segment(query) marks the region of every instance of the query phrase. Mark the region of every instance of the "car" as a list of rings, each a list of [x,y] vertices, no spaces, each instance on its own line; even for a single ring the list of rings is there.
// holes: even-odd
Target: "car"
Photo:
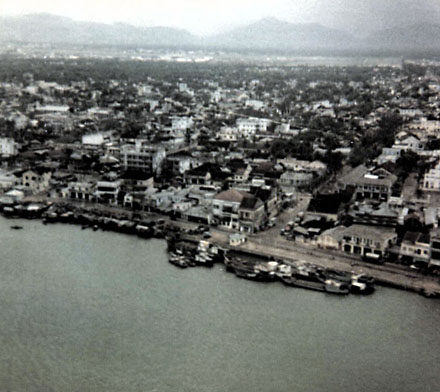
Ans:
[[[204,239],[208,239],[211,238],[211,233],[207,231],[203,232],[202,236]]]

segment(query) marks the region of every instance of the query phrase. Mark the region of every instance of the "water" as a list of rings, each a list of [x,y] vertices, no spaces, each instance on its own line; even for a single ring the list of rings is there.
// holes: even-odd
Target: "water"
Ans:
[[[43,225],[37,221],[13,221],[0,218],[0,391],[265,391],[351,391],[438,391],[440,387],[440,303],[410,293],[380,288],[370,297],[340,297],[299,289],[285,287],[280,283],[264,284],[239,279],[217,266],[211,270],[202,268],[181,270],[167,263],[164,242],[99,231],[94,232],[67,225]],[[9,225],[18,223],[24,226],[24,230],[10,230]]]

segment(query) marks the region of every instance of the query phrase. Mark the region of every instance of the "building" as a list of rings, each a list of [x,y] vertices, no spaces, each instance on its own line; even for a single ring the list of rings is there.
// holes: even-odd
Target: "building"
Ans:
[[[98,146],[102,145],[106,143],[109,143],[114,140],[113,131],[109,131],[105,132],[98,132],[90,134],[84,135],[82,137],[82,144],[85,145],[91,145]]]
[[[237,128],[228,127],[224,126],[217,133],[217,137],[222,141],[237,141],[239,136]]]
[[[12,188],[16,185],[20,184],[19,178],[18,178],[11,172],[4,172],[0,170],[0,191],[3,191],[8,190]]]
[[[423,145],[421,141],[420,141],[418,137],[411,135],[410,135],[405,138],[396,142],[392,147],[394,149],[399,149],[404,151],[408,151],[419,152],[423,150]]]
[[[219,225],[227,228],[232,229],[239,230],[240,226],[239,219],[239,211],[241,203],[245,196],[251,197],[252,195],[233,189],[229,189],[229,190],[221,192],[214,197],[213,202],[213,215],[217,220]]]
[[[122,182],[120,179],[116,181],[98,181],[96,185],[96,189],[94,195],[99,202],[113,204],[117,204],[118,198],[118,194],[119,194]]]
[[[266,222],[267,218],[265,211],[265,206],[263,202],[258,198],[254,196],[250,195],[245,195],[241,202],[238,210],[239,220],[239,229],[241,232],[250,233],[250,234],[254,233],[262,228]]]
[[[199,166],[189,170],[184,175],[186,185],[217,185],[222,186],[225,181],[231,176],[231,172],[227,169],[217,164],[207,162]]]
[[[431,236],[430,252],[431,258],[430,256],[429,267],[432,269],[440,270],[440,231],[436,230],[438,231],[433,232]]]
[[[11,157],[17,155],[18,151],[17,146],[13,138],[12,138],[2,137],[4,138],[0,138],[0,156],[6,158]]]
[[[78,181],[74,182],[69,182],[66,192],[66,196],[72,199],[84,200],[89,201],[93,199],[96,183],[91,181]]]
[[[36,168],[34,169],[25,171],[22,175],[22,184],[26,190],[31,192],[36,193],[48,190],[50,185],[50,180],[53,174],[49,170],[42,168],[43,169]]]
[[[358,225],[356,224],[348,227],[338,226],[324,232],[318,237],[318,246],[333,249],[340,250],[347,253],[363,256],[369,253],[373,253],[383,257],[387,251],[397,240],[397,233],[392,229],[381,227]]]
[[[430,235],[418,232],[406,232],[402,240],[402,243],[400,248],[399,257],[404,264],[411,264],[413,263],[426,265],[429,263],[430,257],[431,248]]]
[[[424,177],[421,185],[421,189],[425,191],[432,191],[436,192],[440,191],[440,164],[438,164],[433,168],[428,171],[428,172],[424,174]]]
[[[185,131],[190,128],[193,124],[193,119],[190,117],[183,116],[185,117],[174,117],[171,119],[172,123],[171,128],[172,126],[172,131]]]
[[[254,135],[258,132],[265,132],[270,124],[270,120],[262,118],[239,118],[236,123],[238,131],[240,137],[249,137]]]
[[[121,161],[124,170],[141,171],[152,173],[160,172],[163,163],[166,157],[166,150],[161,146],[156,144],[152,144],[144,140],[136,139],[134,144],[126,144],[122,146],[120,151]]]
[[[359,165],[348,174],[338,179],[338,187],[340,191],[347,190],[351,188],[354,192],[356,199],[370,199],[383,201],[387,201],[391,195],[393,186],[397,179],[395,175],[382,168],[379,168],[371,170],[363,165]]]
[[[287,171],[280,176],[279,183],[283,190],[286,189],[298,189],[303,188],[311,184],[314,177],[312,173],[308,172],[291,171]]]
[[[361,203],[357,202],[353,205],[352,205],[346,216],[350,217],[353,223],[373,225],[376,226],[383,226],[396,227],[397,225],[399,213],[392,209],[391,209],[387,203],[383,202],[379,205],[375,205],[367,203]]]

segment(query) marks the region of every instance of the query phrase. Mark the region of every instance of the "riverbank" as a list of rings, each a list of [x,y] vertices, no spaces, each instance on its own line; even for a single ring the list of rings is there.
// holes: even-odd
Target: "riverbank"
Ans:
[[[269,241],[258,235],[248,238],[247,242],[239,246],[230,246],[228,238],[230,233],[211,227],[209,242],[213,245],[229,251],[240,252],[245,256],[264,258],[268,260],[281,259],[286,263],[295,263],[299,261],[304,261],[313,266],[358,274],[366,274],[372,276],[378,284],[386,286],[416,292],[427,297],[440,298],[440,283],[438,277],[426,275],[416,271],[389,264],[381,265],[370,264],[345,255],[313,248],[313,249],[293,243],[283,243],[279,241]],[[22,206],[2,210],[3,215],[9,217],[19,217],[31,219],[40,219],[45,223],[68,223],[80,225],[83,229],[102,230],[109,230],[129,234],[133,234],[145,238],[163,238],[172,237],[196,243],[202,239],[202,234],[206,228],[200,229],[198,224],[185,221],[175,221],[167,217],[143,213],[139,213],[110,206],[99,206],[92,204],[88,205],[62,202],[30,203],[26,208]]]

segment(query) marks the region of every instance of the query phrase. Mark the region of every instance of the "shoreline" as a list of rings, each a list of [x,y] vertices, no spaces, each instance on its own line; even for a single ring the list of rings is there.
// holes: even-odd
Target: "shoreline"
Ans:
[[[41,206],[39,210],[30,211],[19,207],[14,209],[12,214],[4,209],[0,213],[7,219],[26,219],[41,220],[43,224],[54,223],[66,223],[80,226],[84,229],[111,231],[138,236],[145,239],[152,238],[160,238],[165,239],[177,236],[179,240],[196,243],[202,239],[201,233],[190,229],[185,229],[185,226],[194,227],[197,223],[182,221],[172,220],[167,216],[113,208],[109,206],[92,204],[88,206],[75,204],[68,201],[58,202],[35,203]],[[252,237],[244,244],[237,246],[230,246],[226,238],[230,233],[213,229],[214,235],[206,240],[212,245],[228,251],[241,254],[245,257],[256,257],[267,261],[277,259],[292,263],[299,260],[304,260],[316,267],[333,269],[337,271],[367,274],[373,277],[376,285],[414,292],[429,298],[440,298],[440,284],[439,279],[429,275],[424,275],[418,272],[396,268],[391,265],[377,265],[368,263],[321,249],[309,248],[299,246],[289,247],[259,242],[257,237]]]

